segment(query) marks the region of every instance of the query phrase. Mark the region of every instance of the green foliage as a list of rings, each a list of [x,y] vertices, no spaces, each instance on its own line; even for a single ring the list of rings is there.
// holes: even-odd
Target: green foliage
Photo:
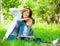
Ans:
[[[58,38],[60,38],[59,34],[60,36],[60,26],[55,24],[54,25],[50,25],[37,23],[38,24],[36,24],[33,26],[34,34],[35,37],[39,37],[44,41],[50,42],[55,39]]]
[[[8,9],[14,7],[18,7],[19,3],[20,5],[19,1],[13,0],[2,0],[2,5],[3,9],[7,10]]]
[[[1,36],[0,34],[0,39],[1,41],[3,37],[8,27],[8,26],[13,18],[11,14],[9,12],[9,8],[15,8],[13,7],[19,8],[17,7],[22,8],[31,8],[33,12],[33,16],[31,17],[35,18],[36,22],[36,23],[33,27],[34,32],[34,36],[37,38],[38,37],[42,39],[42,41],[50,42],[55,39],[58,38],[60,38],[60,26],[59,25],[55,25],[54,23],[54,25],[50,25],[44,24],[42,22],[42,24],[38,22],[41,22],[45,20],[46,19],[48,18],[46,17],[50,17],[51,18],[54,14],[56,6],[54,2],[54,0],[2,0],[2,8],[4,16],[5,23],[3,24],[4,25],[0,24],[0,32]],[[0,42],[0,46],[39,46],[41,45],[33,42],[27,43],[26,41],[16,40],[18,41],[14,40],[12,41],[6,40],[8,41]],[[48,23],[49,22],[52,20],[48,19]],[[60,3],[60,0],[59,1]],[[60,16],[60,13],[59,14]],[[7,24],[8,24],[8,25],[7,26]],[[7,45],[7,43],[8,43],[8,44]],[[24,43],[24,44],[23,45],[23,43]]]
[[[38,18],[43,18],[40,20],[45,20],[45,18],[49,16],[51,18],[54,14],[55,8],[55,4],[53,0],[17,0],[19,1],[13,0],[2,0],[2,4],[3,12],[5,16],[5,17],[9,15],[7,15],[9,12],[9,8],[18,7],[22,8],[20,7],[25,8],[31,8],[33,12],[33,18],[35,18],[37,22]],[[10,20],[10,19],[9,18],[9,20]]]

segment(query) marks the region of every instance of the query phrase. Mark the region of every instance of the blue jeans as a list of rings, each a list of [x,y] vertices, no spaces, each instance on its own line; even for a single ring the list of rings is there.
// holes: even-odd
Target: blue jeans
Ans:
[[[8,40],[11,40],[18,39],[16,36],[12,35],[11,34],[8,38]]]
[[[33,41],[37,43],[42,42],[41,38],[36,38],[31,41]],[[30,41],[32,40],[29,38],[21,38],[21,40],[24,40],[29,42]]]
[[[16,36],[12,35],[11,34],[8,38],[8,40],[12,40],[16,39],[17,41],[18,38]],[[40,38],[36,38],[32,40],[37,43],[39,42],[42,42]],[[28,38],[19,38],[22,40],[28,41],[28,43],[30,39]]]
[[[41,38],[36,38],[32,40],[35,42],[42,42]]]

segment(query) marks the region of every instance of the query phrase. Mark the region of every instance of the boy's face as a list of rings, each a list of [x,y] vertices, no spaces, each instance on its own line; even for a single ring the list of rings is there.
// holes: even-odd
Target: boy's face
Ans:
[[[29,20],[28,19],[26,23],[28,27],[31,27],[33,25],[33,21],[34,20],[30,19]]]

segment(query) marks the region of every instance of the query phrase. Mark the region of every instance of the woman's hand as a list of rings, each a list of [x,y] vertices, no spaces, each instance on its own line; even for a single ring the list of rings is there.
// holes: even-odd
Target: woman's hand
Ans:
[[[25,36],[28,38],[34,39],[36,37],[32,36]]]
[[[28,10],[29,9],[23,8],[21,11],[23,12]]]
[[[36,37],[32,36],[19,36],[16,38],[27,38],[34,39]]]

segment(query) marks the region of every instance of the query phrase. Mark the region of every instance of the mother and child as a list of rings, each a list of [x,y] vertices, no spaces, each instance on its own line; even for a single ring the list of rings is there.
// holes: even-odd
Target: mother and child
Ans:
[[[47,42],[43,42],[40,38],[35,38],[33,35],[34,32],[31,27],[32,27],[32,26],[35,22],[35,21],[32,17],[32,10],[29,8],[22,8],[24,9],[18,8],[10,8],[9,10],[13,16],[14,17],[8,29],[7,30],[7,31],[4,37],[3,36],[3,41],[6,39],[11,40],[20,38],[20,39],[24,40],[31,39],[35,42],[41,42],[45,43]],[[49,42],[53,44],[55,42],[53,41],[51,42]]]
[[[32,27],[32,26],[35,22],[35,21],[32,17],[32,10],[29,8],[19,9],[21,8],[10,8],[9,10],[13,16],[14,17],[12,22],[7,30],[7,31],[3,39],[3,41],[6,39],[10,39],[11,40],[21,38],[22,39],[26,39],[30,38],[34,40],[35,40],[34,36],[33,35],[33,31],[31,27]],[[39,41],[42,39],[36,38],[40,40]]]

